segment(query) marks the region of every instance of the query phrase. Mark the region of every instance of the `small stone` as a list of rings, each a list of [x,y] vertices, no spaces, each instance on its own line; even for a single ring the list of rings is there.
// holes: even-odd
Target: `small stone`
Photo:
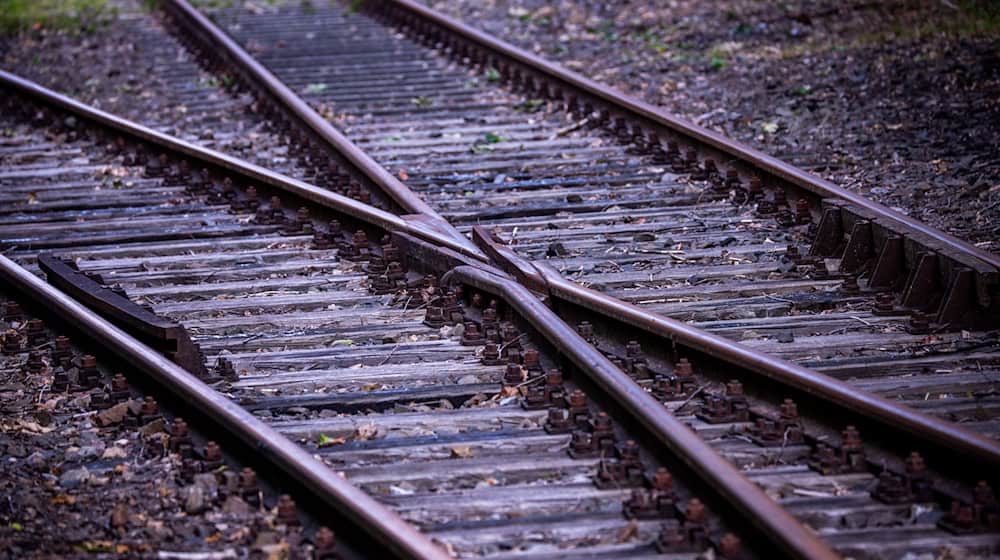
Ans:
[[[161,433],[165,433],[165,421],[161,418],[144,425],[140,430],[140,434],[145,438]]]
[[[789,343],[794,342],[794,334],[790,331],[784,331],[777,334],[776,338],[777,342],[782,343]]]
[[[190,485],[181,488],[181,495],[184,500],[184,508],[186,513],[191,514],[197,514],[204,510],[206,501],[204,489],[197,485]]]
[[[96,415],[97,421],[100,426],[107,426],[119,423],[122,421],[129,410],[129,402],[123,402],[101,411]]]
[[[45,453],[37,451],[26,457],[25,463],[30,467],[40,471],[46,470],[48,465]]]
[[[560,257],[565,256],[569,254],[569,252],[562,243],[558,242],[554,242],[548,245],[546,252],[546,256],[551,257]]]
[[[651,242],[656,240],[655,234],[646,232],[637,234],[632,238],[636,242]]]
[[[193,481],[194,484],[202,489],[209,500],[214,500],[218,492],[219,485],[216,476],[212,473],[202,473],[194,476]]]
[[[124,448],[117,446],[113,446],[105,449],[101,457],[103,459],[115,459],[124,458],[128,455]]]
[[[105,445],[101,442],[96,443],[98,444],[85,446],[80,449],[80,455],[82,460],[87,461],[101,457],[105,450]]]
[[[28,455],[27,449],[23,445],[12,443],[7,445],[7,455],[18,458],[22,458]]]
[[[223,512],[234,515],[248,515],[252,512],[250,507],[241,497],[234,495],[230,495],[225,501],[222,506]]]
[[[65,489],[74,489],[78,487],[89,480],[90,476],[89,471],[84,467],[67,471],[59,477],[59,484]]]
[[[474,384],[478,382],[478,376],[471,374],[470,375],[466,375],[462,377],[457,380],[457,384],[462,385]]]

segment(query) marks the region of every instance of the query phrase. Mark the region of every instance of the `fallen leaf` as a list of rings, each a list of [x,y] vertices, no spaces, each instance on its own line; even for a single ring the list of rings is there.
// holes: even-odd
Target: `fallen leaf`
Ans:
[[[466,445],[459,445],[457,446],[452,446],[450,450],[452,458],[468,458],[473,456],[473,453],[471,447]]]

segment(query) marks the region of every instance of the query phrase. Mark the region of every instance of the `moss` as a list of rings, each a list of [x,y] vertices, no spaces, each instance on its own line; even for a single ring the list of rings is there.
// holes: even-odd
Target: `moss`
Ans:
[[[109,19],[117,16],[117,8],[109,8],[105,0],[0,0],[0,31],[7,33],[15,33],[37,28],[62,29],[78,32],[92,32]]]

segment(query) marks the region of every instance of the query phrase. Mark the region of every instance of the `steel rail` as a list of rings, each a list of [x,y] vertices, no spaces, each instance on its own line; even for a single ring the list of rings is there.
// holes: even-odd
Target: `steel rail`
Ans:
[[[248,76],[254,84],[263,88],[283,108],[300,121],[335,151],[345,158],[403,209],[408,213],[423,214],[435,223],[435,227],[453,238],[456,242],[465,246],[467,250],[476,251],[475,246],[452,226],[416,193],[381,166],[369,155],[334,127],[302,99],[217,26],[185,0],[160,0],[161,4],[213,44],[215,48]]]
[[[281,174],[226,154],[179,139],[90,106],[53,91],[36,83],[0,69],[0,88],[6,87],[73,114],[78,117],[112,129],[143,141],[220,168],[230,171],[384,230],[401,230],[450,248],[474,259],[486,261],[485,255],[471,243],[462,243],[452,236],[444,234],[431,223],[412,216],[408,217],[400,216],[350,198]]]
[[[477,267],[459,266],[446,273],[442,280],[443,285],[458,282],[490,293],[501,298],[605,392],[620,404],[671,452],[682,461],[710,487],[742,514],[742,518],[769,539],[789,557],[819,560],[841,558],[818,535],[804,526],[686,425],[671,414],[657,399],[647,392],[561,319],[524,286],[510,279],[506,279]]]
[[[498,264],[499,268],[511,274],[521,283],[530,286],[540,286],[547,296],[563,302],[577,305],[655,336],[668,339],[786,385],[806,392],[846,410],[898,429],[919,441],[925,441],[951,450],[964,452],[987,464],[1000,467],[1000,442],[966,429],[955,423],[940,419],[859,389],[845,382],[780,358],[775,357],[677,320],[647,311],[637,306],[585,287],[566,279],[548,263],[523,259],[507,247],[495,242],[483,228],[476,226],[473,230],[473,238]]]
[[[669,339],[737,366],[816,396],[839,407],[897,429],[917,440],[926,442],[953,452],[965,453],[968,458],[983,462],[993,468],[1000,468],[1000,442],[962,427],[958,424],[929,415],[860,389],[819,372],[761,352],[670,318],[647,312],[634,305],[608,296],[566,280],[559,272],[546,263],[538,263],[537,268],[548,286],[550,295],[565,302],[575,304],[657,336]]]
[[[401,217],[227,155],[180,140],[88,106],[24,79],[0,70],[0,86],[8,86],[79,116],[163,147],[241,174],[388,231],[406,232],[424,241],[455,251],[480,266],[488,267],[486,253],[500,269],[510,273],[531,288],[568,303],[576,304],[606,317],[629,324],[655,336],[673,340],[766,377],[817,396],[846,410],[901,429],[916,440],[965,451],[990,465],[1000,465],[1000,444],[951,423],[875,396],[824,374],[763,353],[681,322],[645,310],[566,280],[545,264],[523,259],[507,247],[490,241],[488,235],[481,229],[474,235],[483,249],[474,251],[456,243],[452,237],[424,224],[413,216]]]
[[[160,354],[7,258],[0,255],[0,279],[28,298],[36,302],[90,338],[198,409],[213,421],[234,435],[287,475],[301,482],[325,503],[343,514],[402,557],[410,558],[444,560],[451,556],[395,513],[346,480],[307,451]]]
[[[515,46],[412,0],[380,0],[372,5],[383,3],[404,9],[498,55],[515,61],[543,74],[548,78],[607,102],[630,117],[657,125],[711,147],[735,159],[822,197],[841,199],[873,212],[879,216],[905,226],[956,251],[973,256],[996,269],[1000,269],[1000,257],[891,209],[723,135],[687,121],[660,108],[597,82]]]

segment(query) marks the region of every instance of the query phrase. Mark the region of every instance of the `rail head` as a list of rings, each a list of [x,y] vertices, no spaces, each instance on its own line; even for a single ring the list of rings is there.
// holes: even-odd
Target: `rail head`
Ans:
[[[399,556],[407,558],[444,560],[451,556],[387,507],[377,501],[349,482],[297,444],[293,442],[232,401],[163,356],[72,298],[29,272],[10,259],[0,255],[0,282],[9,286],[19,294],[43,307],[140,372],[149,376],[173,393],[196,407],[214,422],[253,448],[283,472],[303,483],[329,506],[334,508],[363,528]]]

